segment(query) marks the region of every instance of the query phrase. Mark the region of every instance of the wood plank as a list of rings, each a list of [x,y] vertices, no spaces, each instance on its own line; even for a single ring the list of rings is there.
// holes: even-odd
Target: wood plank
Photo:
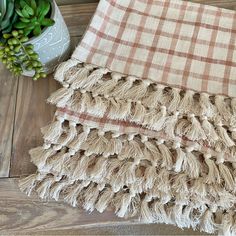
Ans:
[[[71,207],[61,201],[57,202],[48,200],[44,201],[39,199],[35,196],[29,198],[24,194],[19,191],[17,184],[17,179],[11,179],[0,179],[0,234],[3,235],[78,235],[94,235],[95,231],[97,235],[109,235],[112,231],[117,233],[112,235],[122,235],[123,231],[125,235],[125,226],[126,228],[126,233],[134,235],[134,231],[131,231],[132,225],[143,229],[136,231],[138,236],[142,232],[147,235],[144,230],[145,225],[140,225],[138,221],[134,219],[127,220],[116,217],[112,211],[107,211],[102,214],[95,212],[89,214],[81,209]],[[191,230],[182,230],[172,226],[160,225],[154,224],[156,225],[146,225],[147,232],[151,235],[170,235],[172,231],[174,235],[203,235],[198,232],[194,232]],[[106,230],[105,226],[109,226],[110,231]],[[94,228],[99,226],[99,228]]]
[[[13,126],[14,120],[15,110],[16,94],[17,92],[18,78],[13,77],[4,67],[1,63],[0,65],[0,75],[1,73],[0,82],[0,177],[8,177],[9,175],[10,163],[12,147]]]
[[[60,9],[67,25],[71,36],[82,36],[86,29],[89,23],[91,18],[95,11],[97,6],[97,3],[91,3],[87,4],[78,4],[66,5],[60,6]]]
[[[99,0],[56,0],[57,4],[60,5],[66,5],[73,4],[86,3],[90,3],[99,2]]]
[[[13,145],[13,149],[11,162],[10,175],[11,177],[15,177],[23,175],[27,175],[35,172],[35,166],[30,162],[30,158],[27,152],[32,148],[42,144],[43,140],[41,135],[40,128],[45,126],[50,123],[54,115],[55,107],[50,105],[46,103],[46,99],[50,96],[51,93],[61,86],[53,79],[53,75],[49,75],[47,78],[36,81],[34,81],[30,78],[24,77],[20,77],[19,82],[19,87],[17,95],[16,115],[15,120],[14,128]],[[78,43],[80,38],[76,37],[72,37],[71,42],[72,51]]]

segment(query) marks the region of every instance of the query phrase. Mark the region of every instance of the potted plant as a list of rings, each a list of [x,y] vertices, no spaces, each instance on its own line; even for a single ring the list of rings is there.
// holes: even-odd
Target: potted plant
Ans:
[[[53,71],[60,62],[66,60],[70,52],[70,38],[68,30],[60,11],[54,0],[0,0],[0,36],[1,40],[0,55],[0,59],[14,75],[24,75],[31,76],[36,80]]]

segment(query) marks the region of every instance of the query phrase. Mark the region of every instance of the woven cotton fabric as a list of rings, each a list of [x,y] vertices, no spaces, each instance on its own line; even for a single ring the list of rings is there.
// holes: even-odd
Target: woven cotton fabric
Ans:
[[[86,33],[70,59],[59,66],[54,77],[63,86],[49,97],[48,102],[57,106],[54,122],[41,129],[45,144],[30,150],[31,160],[38,168],[36,173],[21,180],[19,184],[21,189],[29,195],[34,191],[42,198],[62,199],[74,207],[82,207],[88,211],[96,210],[102,213],[108,208],[112,208],[118,217],[134,217],[142,222],[174,224],[182,228],[191,228],[210,233],[218,232],[225,235],[236,235],[235,207],[236,199],[235,159],[236,151],[236,130],[235,65],[236,16],[235,12],[214,7],[176,0],[110,0],[101,0]]]

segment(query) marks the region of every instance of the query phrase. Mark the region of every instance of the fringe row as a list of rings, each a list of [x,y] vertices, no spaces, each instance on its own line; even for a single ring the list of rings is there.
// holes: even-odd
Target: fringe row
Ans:
[[[225,235],[236,235],[236,216],[233,208],[236,203],[236,165],[235,160],[236,150],[235,146],[236,134],[236,99],[222,96],[210,96],[205,93],[197,93],[155,84],[151,81],[140,79],[111,72],[106,69],[80,63],[76,60],[71,59],[60,65],[55,75],[55,79],[62,83],[64,87],[53,94],[48,101],[53,104],[80,113],[90,114],[96,117],[102,117],[106,114],[109,119],[131,122],[145,129],[164,132],[165,136],[152,136],[135,133],[122,133],[90,126],[59,116],[53,123],[42,129],[44,145],[30,150],[31,159],[38,169],[37,173],[20,180],[20,189],[29,195],[35,190],[42,199],[52,198],[56,200],[60,198],[75,207],[81,206],[88,211],[96,210],[102,212],[110,207],[114,209],[118,217],[139,217],[141,222],[174,224],[181,228],[191,228],[210,233],[218,232]],[[184,142],[184,138],[191,142]],[[209,148],[205,148],[206,143]]]

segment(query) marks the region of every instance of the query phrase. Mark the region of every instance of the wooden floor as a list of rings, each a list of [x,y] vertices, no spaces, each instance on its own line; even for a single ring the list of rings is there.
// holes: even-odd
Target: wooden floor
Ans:
[[[132,222],[122,222],[110,212],[99,215],[96,213],[89,215],[80,210],[67,207],[63,203],[47,202],[43,202],[34,197],[29,199],[19,192],[16,182],[20,176],[27,175],[35,171],[35,167],[31,164],[29,159],[28,150],[42,143],[40,128],[51,122],[54,112],[54,107],[48,105],[45,101],[49,94],[56,90],[59,86],[51,74],[45,79],[35,82],[28,78],[22,76],[18,78],[11,77],[11,74],[0,65],[0,235],[8,233],[32,234],[36,233],[45,235],[54,233],[67,235],[70,233],[76,235],[80,235],[81,228],[88,227],[110,225],[123,225],[123,231],[126,224]],[[97,6],[97,0],[57,0],[66,22],[69,28],[72,40],[72,49],[76,46],[84,32]],[[236,10],[236,0],[195,0],[195,2],[199,2]],[[170,234],[180,232],[168,226],[161,231],[161,226],[157,229],[153,226],[153,231],[143,231],[145,232],[163,234],[164,231]],[[188,231],[183,232],[188,235],[193,233]],[[139,228],[136,232],[141,232]]]

